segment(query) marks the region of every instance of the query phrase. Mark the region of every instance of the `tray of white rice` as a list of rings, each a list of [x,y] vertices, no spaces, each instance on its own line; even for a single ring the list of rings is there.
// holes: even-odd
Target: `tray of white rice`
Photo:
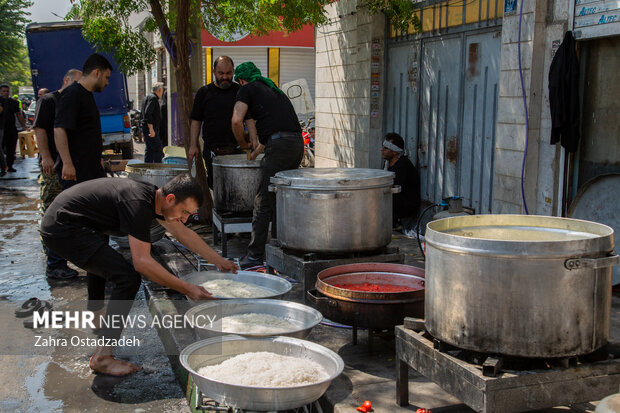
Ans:
[[[253,299],[249,300],[237,299],[230,300],[212,301],[204,302],[188,310],[185,315],[186,320],[193,325],[199,338],[204,339],[229,334],[236,334],[247,337],[287,336],[305,339],[314,327],[322,321],[322,313],[306,305],[288,301],[268,299]]]
[[[311,403],[320,398],[330,385],[331,381],[341,374],[344,367],[343,359],[334,352],[318,344],[290,337],[249,338],[229,335],[200,341],[183,349],[180,354],[180,362],[191,375],[194,382],[204,395],[223,405],[239,409],[259,411],[271,411],[295,409]]]
[[[255,298],[279,298],[290,291],[292,287],[290,282],[280,277],[273,275],[248,271],[239,271],[235,274],[230,272],[210,271],[203,271],[199,272],[193,272],[180,278],[190,283],[203,286],[206,289],[217,299],[229,299],[242,298],[246,299]],[[204,301],[195,302],[189,299],[193,306]]]

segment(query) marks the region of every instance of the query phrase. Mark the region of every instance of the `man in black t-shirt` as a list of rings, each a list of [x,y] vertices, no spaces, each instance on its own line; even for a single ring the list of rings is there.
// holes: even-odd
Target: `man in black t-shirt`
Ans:
[[[17,171],[12,167],[15,160],[16,147],[18,138],[18,131],[14,121],[16,117],[24,130],[26,129],[26,121],[20,108],[20,101],[10,97],[10,89],[9,85],[4,84],[0,86],[0,96],[3,96],[6,100],[4,111],[4,116],[5,120],[4,125],[4,131],[2,145],[6,156],[7,172],[15,172]]]
[[[185,173],[172,179],[161,188],[129,179],[103,178],[82,183],[65,190],[57,196],[44,215],[40,231],[44,244],[51,250],[104,281],[103,283],[88,283],[88,310],[95,312],[95,323],[100,325],[99,336],[114,342],[121,337],[122,328],[109,323],[113,320],[125,319],[131,309],[135,296],[141,285],[141,274],[153,281],[186,295],[193,300],[212,299],[211,294],[201,286],[188,283],[178,278],[169,272],[151,256],[150,231],[153,218],[177,239],[195,253],[213,263],[222,271],[236,271],[238,266],[220,256],[195,233],[184,225],[189,216],[195,213],[203,199],[203,193],[198,183]],[[90,360],[90,366],[94,371],[111,375],[120,376],[137,371],[141,368],[129,362],[114,359],[111,346],[99,346]],[[107,235],[128,235],[132,263],[127,262],[120,253],[108,245]],[[105,295],[105,280],[110,282],[113,287],[104,319],[109,322],[100,324]]]
[[[226,155],[236,153],[241,153],[231,127],[231,120],[236,97],[240,86],[233,82],[234,65],[232,59],[227,56],[219,56],[214,62],[213,66],[214,82],[200,88],[195,95],[192,111],[190,115],[191,121],[191,142],[188,157],[189,164],[199,151],[199,137],[202,123],[202,136],[204,141],[203,156],[206,164],[208,185],[213,189],[213,176],[212,157],[219,155]],[[255,122],[251,121],[247,124],[250,135],[255,136]],[[247,147],[243,144],[242,148]]]
[[[60,156],[60,161],[56,167],[56,171],[60,173],[60,182],[63,190],[77,183],[106,176],[102,165],[102,156],[103,144],[99,111],[92,92],[102,92],[108,84],[112,66],[106,58],[98,54],[92,54],[86,60],[83,67],[81,79],[64,89],[57,104],[55,123],[54,136],[56,147]]]
[[[393,195],[393,228],[402,225],[403,230],[411,229],[416,222],[420,204],[420,183],[418,171],[408,158],[404,154],[404,141],[402,137],[395,133],[388,133],[385,138],[381,151],[382,158],[386,160],[388,164],[387,170],[395,173],[394,185],[401,186],[401,192]]]
[[[244,142],[243,120],[247,118],[255,120],[258,137],[258,142],[253,142],[253,151],[250,158],[254,159],[264,149],[265,154],[261,164],[261,182],[256,197],[252,223],[252,235],[247,254],[240,263],[242,268],[262,265],[270,220],[272,224],[272,236],[276,238],[275,201],[275,193],[267,191],[271,179],[277,172],[298,168],[303,157],[304,145],[298,118],[288,97],[269,79],[261,76],[260,70],[251,62],[245,62],[235,69],[235,78],[241,85],[234,108],[232,123],[232,128],[239,145]]]
[[[44,213],[51,203],[62,190],[57,175],[54,171],[54,165],[57,159],[58,155],[54,141],[54,122],[58,97],[66,87],[80,79],[82,72],[76,69],[69,69],[64,77],[61,88],[54,92],[44,94],[38,101],[33,126],[39,152],[39,158],[41,173],[39,180],[40,188],[40,194],[43,206]],[[67,266],[67,261],[46,249],[47,259],[46,274],[48,278],[57,279],[67,279],[76,277],[79,273]]]
[[[141,111],[141,128],[144,141],[146,145],[144,160],[147,163],[161,163],[163,158],[163,146],[160,137],[161,112],[159,102],[164,91],[164,86],[162,82],[155,82],[152,87],[152,93],[147,95],[143,101]]]

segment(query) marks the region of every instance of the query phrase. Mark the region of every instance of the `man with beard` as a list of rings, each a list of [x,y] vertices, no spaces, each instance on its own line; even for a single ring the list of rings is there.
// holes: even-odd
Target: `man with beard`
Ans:
[[[93,92],[102,92],[109,83],[112,67],[108,60],[104,56],[97,54],[92,54],[86,60],[83,66],[81,79],[65,88],[58,101],[56,112],[54,135],[55,144],[61,160],[56,169],[60,174],[60,183],[63,190],[68,188],[77,183],[96,178],[106,177],[102,163],[102,154],[103,146],[100,116],[94,97]]]
[[[235,271],[239,268],[233,263],[220,256],[202,240],[200,236],[184,225],[190,215],[194,214],[204,199],[204,195],[199,184],[186,173],[169,180],[161,189],[150,183],[139,182],[131,179],[103,178],[78,184],[64,191],[57,196],[44,215],[40,231],[45,245],[53,252],[84,269],[101,281],[93,297],[89,278],[89,297],[87,308],[94,313],[94,325],[99,327],[98,336],[106,341],[97,347],[89,362],[91,369],[97,372],[115,376],[123,376],[142,369],[132,363],[114,358],[113,354],[114,344],[121,336],[123,326],[121,320],[126,320],[142,281],[141,274],[160,285],[176,290],[193,300],[213,299],[212,295],[204,287],[186,282],[172,274],[151,256],[150,227],[154,218],[181,243],[194,252],[217,266],[220,271]],[[117,251],[108,244],[107,234],[127,235],[132,258],[130,263]],[[106,279],[113,285],[104,319],[108,322],[102,322],[106,284]]]
[[[241,153],[231,127],[231,120],[236,97],[240,86],[233,82],[234,67],[232,59],[227,56],[221,56],[214,60],[213,71],[215,78],[214,82],[200,88],[196,93],[191,114],[191,143],[188,155],[189,164],[199,151],[199,136],[202,123],[202,135],[204,142],[203,156],[206,163],[209,187],[213,189],[213,174],[212,160],[213,156]],[[250,120],[246,124],[251,137],[256,135],[254,121]]]

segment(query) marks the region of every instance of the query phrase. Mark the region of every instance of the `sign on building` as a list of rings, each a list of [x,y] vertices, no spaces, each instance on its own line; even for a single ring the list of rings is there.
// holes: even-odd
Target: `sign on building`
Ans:
[[[585,39],[611,36],[620,34],[620,0],[574,0],[573,8],[571,8],[573,24],[573,31],[576,39]]]

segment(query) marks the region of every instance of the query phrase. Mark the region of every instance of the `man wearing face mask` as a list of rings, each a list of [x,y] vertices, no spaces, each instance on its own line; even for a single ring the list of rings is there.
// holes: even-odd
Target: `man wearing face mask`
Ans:
[[[232,59],[227,56],[221,56],[214,60],[213,69],[215,81],[200,88],[196,93],[191,114],[191,143],[188,155],[189,164],[199,151],[199,137],[202,123],[202,137],[204,141],[203,157],[206,163],[208,186],[213,189],[213,176],[212,157],[220,155],[227,155],[242,152],[239,148],[231,127],[231,120],[236,97],[240,86],[233,82],[234,67]],[[249,120],[246,125],[251,136],[256,136],[253,120]]]

